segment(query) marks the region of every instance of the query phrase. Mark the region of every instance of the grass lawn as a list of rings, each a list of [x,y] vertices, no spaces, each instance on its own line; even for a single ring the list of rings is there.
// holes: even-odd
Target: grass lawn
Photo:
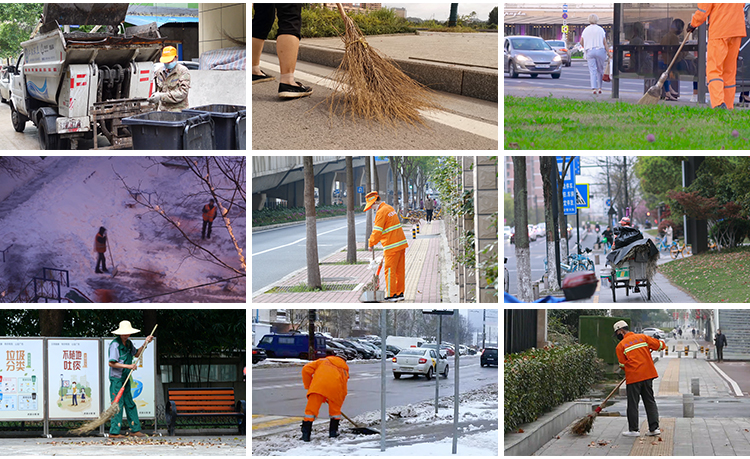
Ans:
[[[720,252],[711,252],[677,260],[660,266],[659,270],[673,283],[688,291],[701,302],[744,303],[750,302],[750,247],[746,246]]]
[[[744,110],[722,111],[704,107],[694,107],[667,105],[663,102],[656,105],[639,105],[622,102],[600,102],[565,99],[504,96],[504,149],[552,149],[556,150],[575,149],[609,150],[614,149],[641,150],[691,150],[750,149],[750,113]],[[649,133],[653,135],[653,142],[648,140]]]

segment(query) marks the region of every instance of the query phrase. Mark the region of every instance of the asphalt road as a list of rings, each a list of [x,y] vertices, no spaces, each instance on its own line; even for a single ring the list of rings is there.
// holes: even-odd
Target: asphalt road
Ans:
[[[510,78],[505,72],[504,77],[504,91],[506,95],[521,95],[525,89],[537,91],[544,89],[545,93],[538,93],[539,98],[546,96],[550,93],[558,94],[562,91],[579,90],[586,90],[590,94],[590,80],[588,67],[585,61],[573,60],[571,67],[563,67],[561,77],[557,80],[548,75],[541,75],[535,78],[528,75],[522,75],[517,78]],[[620,81],[620,91],[621,95],[629,94],[640,97],[645,91],[643,79],[622,79]],[[692,95],[692,82],[681,80],[680,85],[681,100],[687,95],[688,100]],[[609,98],[611,94],[612,83],[602,83],[603,94],[597,97]]]
[[[306,266],[306,226],[304,222],[297,225],[253,233],[252,238],[252,292],[255,292]],[[318,257],[321,260],[347,245],[347,228],[346,217],[317,220]],[[355,216],[356,236],[359,242],[364,240],[364,229],[367,215],[361,212]],[[358,252],[358,260],[364,253]]]
[[[498,146],[498,103],[444,93],[438,93],[438,101],[446,110],[426,114],[425,126],[400,125],[394,128],[330,115],[329,106],[325,99],[331,94],[329,78],[334,69],[306,62],[298,62],[295,73],[296,80],[313,88],[313,95],[304,98],[283,101],[278,98],[278,82],[279,70],[277,56],[263,54],[260,68],[277,80],[257,84],[252,87],[252,108],[253,150],[412,150],[496,150]]]
[[[251,369],[253,397],[252,415],[301,416],[306,402],[306,390],[302,387],[301,366]],[[380,409],[380,390],[381,386],[380,361],[363,364],[350,364],[350,378],[348,384],[348,394],[343,409],[350,418],[366,412]],[[393,378],[391,370],[391,362],[386,362],[386,402],[388,407],[433,400],[435,395],[435,380],[428,381],[423,377],[403,376],[399,381]],[[480,355],[471,356],[460,357],[459,388],[461,393],[498,382],[499,372],[498,367],[479,367]],[[440,378],[440,396],[452,395],[454,390],[453,357],[449,357],[449,375],[447,379]],[[320,413],[321,417],[327,417],[327,410],[324,406]]]
[[[11,113],[10,106],[5,103],[0,103],[0,144],[3,150],[40,150],[37,128],[30,122],[27,123],[26,128],[23,133],[19,133],[14,130],[11,121]]]

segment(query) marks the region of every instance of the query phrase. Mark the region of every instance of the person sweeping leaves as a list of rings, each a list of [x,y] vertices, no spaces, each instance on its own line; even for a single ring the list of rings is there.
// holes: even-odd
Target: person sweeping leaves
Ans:
[[[616,352],[620,367],[625,371],[627,395],[627,414],[629,430],[623,433],[624,436],[640,436],[639,429],[639,402],[642,397],[650,429],[646,435],[655,436],[660,435],[658,408],[655,401],[653,389],[653,381],[658,375],[651,356],[651,350],[660,351],[666,347],[665,342],[643,334],[636,334],[630,331],[627,322],[620,320],[614,324],[614,332],[619,342],[616,348]]]
[[[305,365],[302,370],[302,375],[304,388],[308,390],[304,419],[301,426],[302,432],[302,441],[310,442],[313,422],[318,415],[321,406],[324,402],[328,403],[330,420],[329,429],[329,437],[334,438],[339,436],[338,429],[341,417],[341,409],[347,394],[347,382],[349,378],[349,369],[344,359],[337,356],[329,356],[324,359],[319,359]]]
[[[141,355],[145,346],[153,340],[153,336],[149,335],[145,339],[145,344],[138,350],[129,339],[131,335],[139,332],[140,330],[134,329],[129,321],[125,320],[120,322],[118,329],[112,333],[119,336],[110,343],[108,352],[109,362],[110,397],[113,402],[116,396],[128,377],[130,371],[136,370],[137,366],[133,361]],[[117,438],[121,437],[122,419],[122,407],[126,410],[131,436],[142,437],[146,436],[141,432],[141,425],[138,417],[137,408],[132,396],[132,391],[126,388],[119,402],[120,409],[112,418],[109,432],[111,437]]]
[[[370,250],[381,241],[384,251],[384,269],[386,284],[386,301],[400,301],[404,299],[405,279],[405,251],[408,246],[398,214],[393,207],[381,201],[377,191],[372,191],[366,195],[366,205],[363,211],[367,211],[371,207],[375,207],[376,213],[373,230],[369,239]]]

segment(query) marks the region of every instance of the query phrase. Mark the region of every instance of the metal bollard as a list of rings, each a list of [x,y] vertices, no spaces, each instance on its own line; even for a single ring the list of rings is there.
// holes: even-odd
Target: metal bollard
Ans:
[[[660,353],[660,358],[664,358],[664,351],[663,349]]]
[[[682,354],[681,352],[677,352],[678,359],[679,358],[681,358]]]
[[[668,357],[669,350],[667,346],[664,350],[665,351],[665,355],[667,355]]]
[[[693,358],[696,359],[697,357],[697,351],[693,351]]]
[[[534,300],[536,300],[540,298],[539,282],[533,282],[532,285],[532,295]]]
[[[416,239],[416,230],[413,226],[412,231],[413,240],[414,239]]]
[[[599,254],[595,254],[595,265],[599,265],[600,261],[599,256]]]
[[[699,378],[691,378],[691,393],[695,396],[700,396],[700,391]]]
[[[694,394],[683,394],[683,418],[694,418]]]
[[[418,235],[420,232],[420,227],[418,222],[416,225],[416,231]]]

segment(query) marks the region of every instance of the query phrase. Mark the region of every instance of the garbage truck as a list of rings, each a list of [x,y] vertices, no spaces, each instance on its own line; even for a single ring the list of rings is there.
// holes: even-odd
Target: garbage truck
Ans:
[[[105,148],[127,148],[133,146],[129,128],[121,123],[122,118],[155,110],[148,100],[154,91],[154,67],[166,40],[160,36],[155,23],[123,29],[121,25],[126,17],[128,3],[99,4],[95,3],[45,3],[37,34],[21,44],[23,51],[15,66],[11,67],[11,121],[16,132],[23,132],[29,120],[37,127],[41,149],[77,149],[80,139],[94,139],[94,148],[99,148],[99,135],[106,137],[110,145]],[[96,25],[91,32],[62,32],[61,25]]]

